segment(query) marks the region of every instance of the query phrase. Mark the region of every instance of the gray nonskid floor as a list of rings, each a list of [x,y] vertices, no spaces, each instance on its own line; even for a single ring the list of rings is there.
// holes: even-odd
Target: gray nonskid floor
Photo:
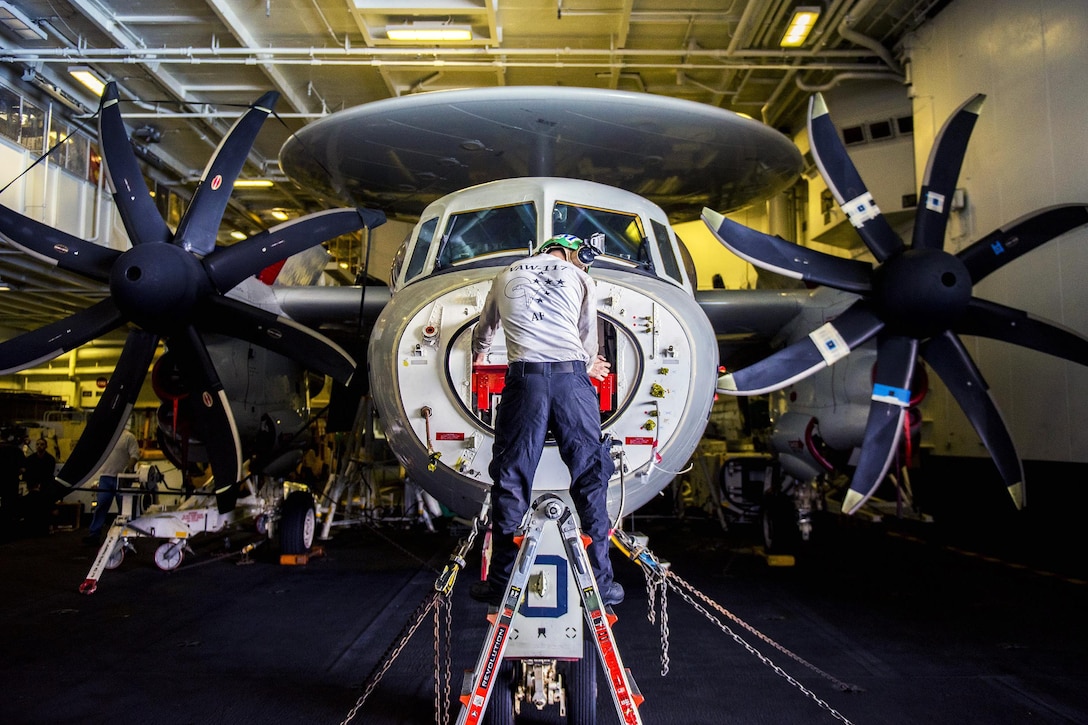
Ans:
[[[1088,638],[1083,613],[1088,610],[1088,586],[1072,572],[1060,577],[1038,567],[1016,568],[932,541],[928,532],[830,522],[819,547],[792,567],[769,567],[742,528],[726,534],[709,520],[660,518],[635,523],[649,535],[651,547],[681,578],[784,649],[785,653],[719,612],[720,624],[709,621],[673,592],[668,599],[668,675],[662,676],[661,626],[648,621],[645,581],[640,569],[614,552],[617,577],[628,591],[615,630],[622,656],[647,699],[640,712],[645,723],[828,723],[845,720],[858,723],[1088,723]],[[426,596],[461,532],[391,529],[342,529],[324,547],[326,554],[302,566],[280,566],[270,547],[260,547],[248,566],[221,549],[221,538],[202,538],[180,569],[167,574],[154,567],[150,544],[105,576],[92,597],[77,593],[95,552],[81,545],[78,531],[0,545],[0,575],[3,579],[2,723],[340,723],[358,701],[364,684]],[[351,722],[383,724],[436,722],[434,622],[429,613]],[[474,561],[453,593],[450,659],[452,690],[447,697],[455,720],[461,672],[473,664],[485,634],[484,606],[467,597]],[[619,722],[605,690],[601,690],[597,722]],[[554,712],[526,713],[523,722],[561,722]],[[237,532],[232,543],[237,549],[247,534]]]

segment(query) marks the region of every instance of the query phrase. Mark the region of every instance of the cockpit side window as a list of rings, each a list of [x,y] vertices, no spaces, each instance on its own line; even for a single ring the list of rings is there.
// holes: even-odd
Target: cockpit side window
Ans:
[[[678,261],[674,255],[667,228],[662,224],[655,220],[651,220],[655,239],[664,269],[665,274],[681,284],[683,280]]]
[[[552,234],[572,234],[594,244],[602,254],[638,264],[648,271],[654,268],[645,243],[646,236],[639,217],[634,214],[561,202],[557,202],[553,209]]]
[[[433,240],[438,221],[437,217],[421,224],[411,259],[408,266],[405,281],[410,281],[421,274]]]
[[[436,271],[483,256],[508,251],[527,252],[535,242],[537,234],[537,214],[533,201],[517,204],[463,212],[450,215],[442,235],[441,247],[435,266]]]

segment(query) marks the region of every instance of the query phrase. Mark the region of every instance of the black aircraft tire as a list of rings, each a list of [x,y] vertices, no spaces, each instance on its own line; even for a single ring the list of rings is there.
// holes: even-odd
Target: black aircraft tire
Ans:
[[[304,491],[294,491],[287,496],[282,505],[280,539],[281,553],[289,555],[298,555],[308,553],[312,545],[316,528],[316,519],[314,502],[311,493]]]
[[[581,659],[564,663],[561,670],[565,675],[567,718],[568,725],[596,725],[597,687],[597,654],[588,634],[583,641],[583,655]]]
[[[484,716],[485,725],[514,725],[514,710],[513,699],[515,663],[507,660],[500,665]]]

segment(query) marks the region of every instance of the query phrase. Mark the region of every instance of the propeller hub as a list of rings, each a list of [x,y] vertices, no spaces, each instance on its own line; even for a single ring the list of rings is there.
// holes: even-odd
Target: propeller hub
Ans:
[[[126,319],[146,330],[162,334],[190,321],[193,308],[202,295],[207,284],[203,268],[196,258],[179,247],[165,243],[149,243],[136,246],[121,255],[111,269],[110,289],[113,299]]]
[[[911,249],[887,261],[874,272],[874,300],[878,306],[882,317],[892,330],[919,339],[927,338],[951,327],[961,317],[971,298],[972,282],[966,267],[957,257],[941,250],[929,249]]]

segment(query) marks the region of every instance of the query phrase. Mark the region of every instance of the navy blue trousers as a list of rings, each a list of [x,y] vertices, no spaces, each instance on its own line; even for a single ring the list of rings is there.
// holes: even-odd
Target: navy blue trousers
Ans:
[[[98,482],[98,492],[96,498],[96,507],[88,531],[88,536],[97,536],[104,527],[107,515],[115,499],[118,499],[118,476],[101,475]]]
[[[592,538],[587,552],[600,588],[604,591],[612,585],[613,573],[608,553],[610,523],[607,508],[607,486],[614,469],[609,449],[602,443],[598,398],[581,361],[575,367],[579,372],[555,372],[523,373],[517,363],[510,366],[496,414],[494,451],[489,470],[492,480],[492,556],[488,580],[493,591],[503,591],[510,576],[517,551],[513,538],[531,504],[531,490],[548,429],[553,433],[561,457],[571,474],[570,491],[582,532]]]

